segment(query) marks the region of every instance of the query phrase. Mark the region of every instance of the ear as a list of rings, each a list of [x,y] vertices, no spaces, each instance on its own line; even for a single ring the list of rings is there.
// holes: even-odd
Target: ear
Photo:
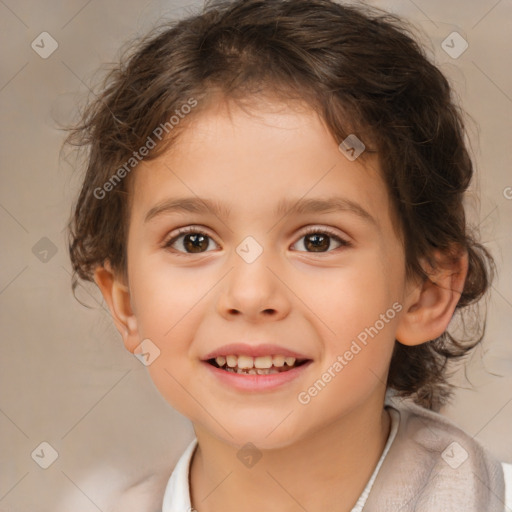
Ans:
[[[136,318],[133,313],[130,298],[129,288],[119,277],[115,275],[111,268],[110,264],[107,260],[103,266],[99,266],[95,269],[94,276],[94,280],[101,292],[108,306],[116,327],[122,336],[126,349],[133,353],[135,349],[140,343]]]
[[[459,251],[455,256],[453,252],[447,253],[436,250],[433,255],[435,263],[435,269],[423,258],[422,267],[429,277],[411,284],[405,301],[403,313],[400,318],[395,336],[396,340],[405,345],[417,345],[435,339],[445,332],[454,312],[463,290],[468,268],[468,256],[466,251]]]

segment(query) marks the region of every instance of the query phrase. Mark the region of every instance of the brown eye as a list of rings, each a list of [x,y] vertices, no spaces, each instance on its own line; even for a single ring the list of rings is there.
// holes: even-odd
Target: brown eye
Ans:
[[[343,239],[329,230],[316,228],[313,228],[303,235],[300,240],[304,240],[303,244],[306,252],[314,252],[318,253],[323,252],[328,252],[332,248],[332,244],[331,240],[335,240],[338,245],[335,249],[343,246],[347,247],[351,246],[351,243]]]
[[[208,237],[201,234],[185,234],[183,241],[183,245],[187,251],[194,253],[200,252],[207,249],[209,244]]]
[[[330,237],[320,233],[315,233],[313,234],[309,234],[305,236],[305,247],[312,250],[316,252],[324,252],[329,249],[330,245]]]
[[[177,253],[195,254],[199,253],[208,252],[207,250],[211,244],[210,242],[213,241],[209,235],[197,229],[192,228],[188,228],[184,230],[164,244],[164,248],[171,248],[175,249]]]

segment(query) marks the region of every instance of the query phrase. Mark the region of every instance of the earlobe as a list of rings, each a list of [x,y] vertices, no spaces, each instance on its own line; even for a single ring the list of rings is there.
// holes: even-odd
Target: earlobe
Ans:
[[[94,280],[101,292],[108,306],[116,327],[122,336],[126,349],[133,353],[139,342],[138,328],[136,318],[132,310],[130,299],[129,287],[121,281],[119,277],[113,272],[108,261],[106,261],[103,266],[99,266],[95,269],[94,276]]]
[[[405,345],[417,345],[435,339],[445,332],[452,317],[463,290],[468,268],[468,259],[467,252],[459,253],[456,257],[436,251],[434,257],[436,264],[434,269],[423,259],[422,265],[429,278],[415,283],[404,305],[404,310],[398,324],[395,336],[398,341]]]

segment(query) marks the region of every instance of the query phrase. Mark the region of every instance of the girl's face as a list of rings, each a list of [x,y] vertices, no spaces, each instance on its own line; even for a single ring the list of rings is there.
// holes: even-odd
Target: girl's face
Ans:
[[[405,294],[405,265],[403,247],[392,226],[389,199],[374,156],[352,161],[345,156],[318,117],[310,110],[297,111],[280,104],[267,104],[252,114],[233,106],[228,114],[224,104],[195,118],[172,149],[156,160],[141,163],[134,176],[132,205],[128,239],[128,273],[132,322],[137,336],[125,338],[128,350],[140,353],[139,342],[150,355],[149,373],[158,389],[174,408],[219,438],[238,446],[250,441],[262,448],[285,446],[370,403],[382,405],[388,369]],[[222,349],[228,344],[277,345],[263,348],[263,357],[295,354],[309,361],[303,366],[275,375],[240,375],[213,367],[205,359],[218,350],[225,355],[251,355],[248,348]],[[234,359],[241,367],[252,360]],[[323,201],[332,201],[334,206],[321,208]],[[270,360],[265,357],[259,360],[264,366]],[[281,364],[277,356],[271,363]]]

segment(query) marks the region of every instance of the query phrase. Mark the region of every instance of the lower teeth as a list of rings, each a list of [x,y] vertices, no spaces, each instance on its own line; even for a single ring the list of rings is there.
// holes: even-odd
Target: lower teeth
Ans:
[[[248,369],[235,368],[227,367],[223,367],[224,370],[233,373],[249,375],[264,375],[275,374],[280,373],[284,371],[289,371],[287,370],[279,370],[273,367],[272,368],[258,369],[254,368]]]

